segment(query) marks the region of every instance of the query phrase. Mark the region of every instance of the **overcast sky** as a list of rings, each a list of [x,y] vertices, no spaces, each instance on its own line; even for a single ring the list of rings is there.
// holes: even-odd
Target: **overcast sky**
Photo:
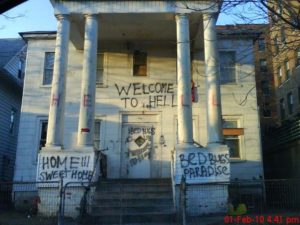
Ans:
[[[10,10],[5,13],[6,16],[11,17],[11,19],[7,18],[0,14],[0,38],[12,38],[19,37],[18,33],[28,31],[56,31],[56,19],[54,16],[53,8],[49,0],[28,0],[28,1]],[[235,19],[227,15],[220,15],[218,22],[218,24],[234,24]]]

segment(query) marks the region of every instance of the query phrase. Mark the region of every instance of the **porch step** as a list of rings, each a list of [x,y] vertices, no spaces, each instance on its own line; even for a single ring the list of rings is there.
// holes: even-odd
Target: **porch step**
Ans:
[[[93,197],[93,201],[89,206],[88,215],[87,217],[89,224],[94,225],[114,224],[133,225],[137,224],[142,225],[171,225],[175,224],[175,220],[176,216],[173,201],[171,179],[113,179],[111,180],[107,180],[100,182]]]

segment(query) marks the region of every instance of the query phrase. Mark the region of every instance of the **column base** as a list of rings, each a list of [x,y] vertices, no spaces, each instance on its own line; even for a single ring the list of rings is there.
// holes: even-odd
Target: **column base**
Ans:
[[[180,144],[175,146],[175,158],[174,175],[173,179],[175,201],[177,210],[180,210],[180,196],[182,196],[184,192],[180,187],[181,182],[187,183],[185,192],[186,212],[188,216],[198,216],[207,214],[222,213],[226,213],[228,204],[228,184],[230,177],[229,148],[225,145],[216,143],[212,143],[205,147],[200,147],[190,144]]]
[[[61,146],[46,146],[41,148],[43,149],[40,151],[59,151],[63,150],[63,147]]]

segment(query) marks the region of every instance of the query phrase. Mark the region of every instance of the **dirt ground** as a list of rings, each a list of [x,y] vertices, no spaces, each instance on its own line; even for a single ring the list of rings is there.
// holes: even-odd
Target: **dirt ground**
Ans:
[[[55,217],[48,218],[46,217],[33,216],[29,216],[25,213],[10,211],[3,211],[5,212],[0,212],[0,225],[57,225],[58,223],[57,218]],[[73,220],[68,218],[69,219],[65,219],[64,224],[65,225],[77,225],[76,221]]]

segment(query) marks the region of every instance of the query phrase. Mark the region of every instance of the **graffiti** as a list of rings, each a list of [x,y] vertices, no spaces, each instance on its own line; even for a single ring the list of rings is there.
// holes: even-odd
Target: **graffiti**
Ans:
[[[83,99],[83,103],[84,107],[90,107],[92,104],[91,95],[87,94],[84,94]]]
[[[38,181],[57,181],[62,179],[80,181],[86,181],[92,178],[92,174],[93,161],[91,155],[68,155],[64,154],[58,155],[43,155],[39,154],[38,171],[38,175],[37,177]]]
[[[218,179],[218,177],[223,178],[229,177],[230,173],[229,168],[229,153],[216,153],[205,151],[196,151],[194,152],[182,153],[178,155],[178,160],[181,172],[187,179],[208,178]]]
[[[128,133],[129,135],[126,141],[128,148],[129,165],[132,167],[136,165],[146,159],[149,159],[150,154],[152,146],[152,137],[155,133],[155,128],[153,127],[129,127],[128,129]]]
[[[51,105],[54,106],[59,104],[59,97],[54,95],[52,95]]]
[[[115,85],[118,95],[122,98],[119,99],[124,103],[124,108],[130,107],[134,108],[138,107],[149,108],[164,107],[168,106],[173,107],[177,106],[175,102],[174,85],[173,83],[162,83],[156,82],[158,83],[143,84],[145,83],[131,83],[127,86],[120,86],[116,83]],[[148,99],[141,100],[141,99],[137,97],[142,97],[144,96],[148,96]]]

